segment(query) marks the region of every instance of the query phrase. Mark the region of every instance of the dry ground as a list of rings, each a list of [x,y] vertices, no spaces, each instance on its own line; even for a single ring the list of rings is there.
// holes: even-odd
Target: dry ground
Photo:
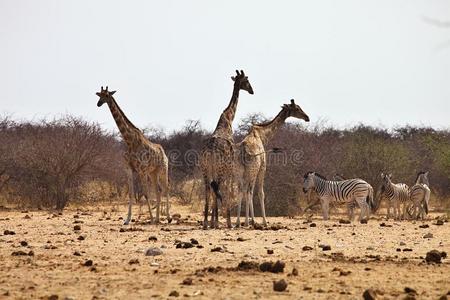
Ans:
[[[177,291],[179,298],[194,297],[198,299],[266,299],[272,298],[317,299],[359,299],[367,288],[376,289],[379,299],[402,299],[406,297],[405,286],[417,290],[417,299],[437,299],[450,291],[450,258],[444,259],[441,265],[429,265],[423,261],[427,251],[434,249],[450,253],[450,222],[437,227],[435,219],[422,222],[406,222],[386,221],[376,216],[366,224],[339,224],[338,217],[324,222],[318,217],[313,219],[314,226],[305,219],[269,218],[270,224],[285,228],[276,230],[226,229],[203,231],[197,223],[201,218],[200,214],[192,213],[185,207],[175,207],[172,212],[180,212],[183,221],[179,224],[148,225],[137,222],[129,226],[123,226],[120,217],[125,216],[125,205],[117,212],[108,207],[79,210],[72,208],[57,216],[44,212],[0,212],[0,299],[35,299],[39,298],[80,299],[167,299],[172,291]],[[234,270],[241,261],[263,262],[281,260],[287,264],[283,273],[270,273],[257,270],[241,271]],[[176,249],[175,240],[189,242],[191,238],[196,239],[203,248]],[[288,283],[286,292],[273,291],[273,280],[285,279]],[[164,254],[157,256],[145,256],[144,252],[151,247],[160,248]],[[321,243],[331,246],[331,250],[323,251],[320,247]],[[11,255],[20,251],[26,254],[32,251],[34,255]],[[86,260],[92,260],[93,266],[84,266]],[[293,268],[298,270],[298,276],[291,275]],[[15,231],[14,235],[4,234],[6,230]],[[310,246],[313,250],[303,251],[303,246]],[[74,225],[79,225],[82,230],[74,230]],[[433,238],[423,237],[432,232]],[[211,252],[218,246],[222,251]],[[421,228],[425,223],[429,228]],[[148,240],[152,236],[158,240]],[[387,226],[379,226],[384,222]]]

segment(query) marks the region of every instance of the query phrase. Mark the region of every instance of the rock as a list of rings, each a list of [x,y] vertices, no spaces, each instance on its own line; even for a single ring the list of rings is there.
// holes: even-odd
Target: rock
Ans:
[[[304,246],[303,248],[302,246],[302,251],[308,251],[313,250],[313,248],[309,246]]]
[[[264,226],[263,225],[258,223],[254,223],[253,226],[254,229],[257,230],[264,230]]]
[[[211,248],[211,252],[221,252],[221,253],[225,252],[223,248],[221,247],[216,247],[212,249]]]
[[[85,240],[85,236],[84,235],[80,235],[77,239],[81,241],[84,240]]]
[[[242,271],[255,270],[259,270],[259,264],[255,262],[243,261],[241,261],[238,265],[237,270]]]
[[[298,276],[299,272],[298,273],[298,269],[294,268],[293,269],[291,274],[294,276]]]
[[[15,256],[25,256],[29,255],[25,252],[21,250],[17,251],[12,252],[12,254],[10,255]]]
[[[88,267],[93,266],[93,261],[91,260],[86,260],[83,265]]]
[[[284,271],[285,263],[281,261],[278,261],[274,263],[272,262],[263,262],[259,267],[260,271],[265,272],[280,273]]]
[[[403,252],[411,252],[414,250],[410,248],[405,248],[404,247]]]
[[[278,292],[282,292],[285,291],[288,285],[286,281],[283,279],[282,279],[278,281],[273,281],[273,290]]]
[[[405,287],[404,289],[405,293],[409,293],[417,295],[417,291],[414,289],[409,287]]]
[[[75,231],[77,231],[81,230],[81,226],[79,225],[75,225],[74,228]]]
[[[447,253],[444,251],[442,251],[441,254],[441,258],[443,259],[447,258]]]
[[[169,297],[179,297],[179,292],[175,290],[174,290],[169,293]]]
[[[136,264],[139,264],[139,260],[136,258],[132,259],[129,261],[130,266],[131,265]]]
[[[319,248],[322,248],[323,251],[330,251],[331,250],[331,246],[329,245],[319,245]]]
[[[433,238],[433,234],[432,233],[428,233],[424,235],[423,238],[429,239]]]
[[[72,254],[75,256],[81,256],[80,252],[76,251]]]
[[[274,253],[274,250],[270,249],[267,249],[267,254],[269,254],[269,255]]]
[[[171,218],[176,221],[179,221],[177,220],[181,219],[181,214],[177,213],[176,213],[172,215],[171,214]]]
[[[405,246],[406,244],[406,242],[405,244],[402,240],[399,244],[401,246]]]
[[[190,239],[191,244],[196,245],[200,244],[199,243],[198,240],[197,240],[193,238]]]
[[[25,241],[21,241],[20,244],[21,246],[26,247],[28,246],[28,243]]]
[[[248,240],[241,237],[239,237],[238,236],[237,241],[242,242]]]
[[[13,231],[8,230],[4,230],[4,235],[14,235],[17,234]]]
[[[150,247],[152,248],[148,248],[145,253],[145,256],[156,256],[164,254],[162,253],[164,252],[160,249],[155,247]]]
[[[179,249],[185,249],[192,248],[195,246],[192,243],[188,242],[180,242],[176,244],[176,248]]]
[[[155,236],[150,236],[148,240],[151,241],[156,242],[157,241],[157,237]]]
[[[316,223],[312,223],[308,226],[312,227],[316,227],[317,226]]]
[[[429,225],[427,224],[422,224],[424,225],[420,225],[419,228],[429,228]]]
[[[192,285],[193,283],[193,282],[192,278],[188,277],[189,278],[185,278],[182,283],[184,285]]]
[[[427,251],[426,257],[425,259],[428,264],[433,263],[440,264],[441,262],[441,252],[440,252],[437,250],[433,250],[428,252]]]
[[[58,300],[59,298],[59,296],[54,294],[49,296],[46,298],[49,300]]]
[[[437,221],[435,225],[439,225],[438,226],[444,225],[444,221],[440,219],[438,220]]]
[[[351,224],[351,221],[350,220],[340,219],[339,222],[339,224]]]
[[[362,294],[364,300],[375,300],[377,298],[376,295],[375,291],[374,290],[370,288],[370,289],[365,290],[363,294],[363,296]]]

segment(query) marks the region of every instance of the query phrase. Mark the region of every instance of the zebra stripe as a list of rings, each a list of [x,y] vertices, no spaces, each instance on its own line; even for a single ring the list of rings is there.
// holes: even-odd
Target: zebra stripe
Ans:
[[[431,191],[429,187],[428,172],[418,172],[415,185],[410,189],[409,194],[409,198],[412,203],[412,208],[413,210],[411,215],[413,218],[420,219],[418,218],[424,219],[428,213],[429,209],[429,202]]]
[[[400,183],[394,184],[391,180],[392,174],[385,174],[381,173],[382,183],[382,192],[386,195],[388,199],[387,218],[391,217],[390,216],[390,211],[392,207],[394,214],[394,219],[398,220],[406,217],[407,208],[409,203],[408,203],[410,199],[409,194],[409,188],[405,183]],[[401,214],[401,205],[403,205],[403,211]]]
[[[352,202],[356,201],[361,208],[360,221],[366,216],[368,219],[370,212],[370,208],[374,208],[375,206],[373,198],[373,188],[365,181],[361,179],[351,179],[340,181],[329,181],[319,174],[312,172],[307,172],[304,177],[304,184],[303,189],[305,193],[315,189],[321,200],[324,219],[328,220],[328,210],[330,202],[348,203],[350,206]],[[352,220],[352,211],[349,209],[349,216]]]

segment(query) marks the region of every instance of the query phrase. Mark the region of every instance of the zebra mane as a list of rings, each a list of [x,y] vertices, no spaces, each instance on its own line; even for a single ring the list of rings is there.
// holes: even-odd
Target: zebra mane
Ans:
[[[328,179],[324,176],[316,172],[310,171],[306,173],[305,172],[304,178],[305,180],[308,176],[308,175],[313,173],[318,177],[324,180],[326,180]]]
[[[417,182],[417,181],[421,175],[423,175],[427,172],[421,171],[417,173],[417,176],[415,182]]]

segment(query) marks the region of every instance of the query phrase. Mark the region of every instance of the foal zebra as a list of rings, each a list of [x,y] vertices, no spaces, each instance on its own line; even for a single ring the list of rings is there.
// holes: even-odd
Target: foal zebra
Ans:
[[[428,172],[419,172],[417,175],[416,181],[414,186],[412,186],[409,192],[409,199],[412,201],[413,205],[412,217],[417,219],[421,218],[422,220],[428,214],[429,206],[429,201],[431,192],[429,187]]]
[[[399,220],[402,218],[406,218],[406,213],[409,200],[410,199],[409,194],[409,188],[405,183],[400,183],[394,184],[391,180],[393,174],[387,174],[381,173],[382,183],[381,189],[381,193],[385,193],[388,198],[387,217],[389,220],[391,208],[393,209],[393,213],[394,219]],[[401,206],[403,203],[403,212],[401,212]]]
[[[318,173],[313,172],[309,172],[304,175],[303,191],[306,193],[313,190],[316,191],[320,198],[323,212],[323,216],[325,220],[328,220],[329,208],[329,204],[331,201],[336,202],[343,202],[348,204],[349,208],[349,219],[353,220],[353,210],[349,207],[352,206],[355,200],[361,209],[360,218],[358,219],[363,220],[365,217],[369,218],[370,212],[371,209],[375,208],[373,193],[373,189],[370,184],[361,179],[351,179],[340,181],[329,181]]]

